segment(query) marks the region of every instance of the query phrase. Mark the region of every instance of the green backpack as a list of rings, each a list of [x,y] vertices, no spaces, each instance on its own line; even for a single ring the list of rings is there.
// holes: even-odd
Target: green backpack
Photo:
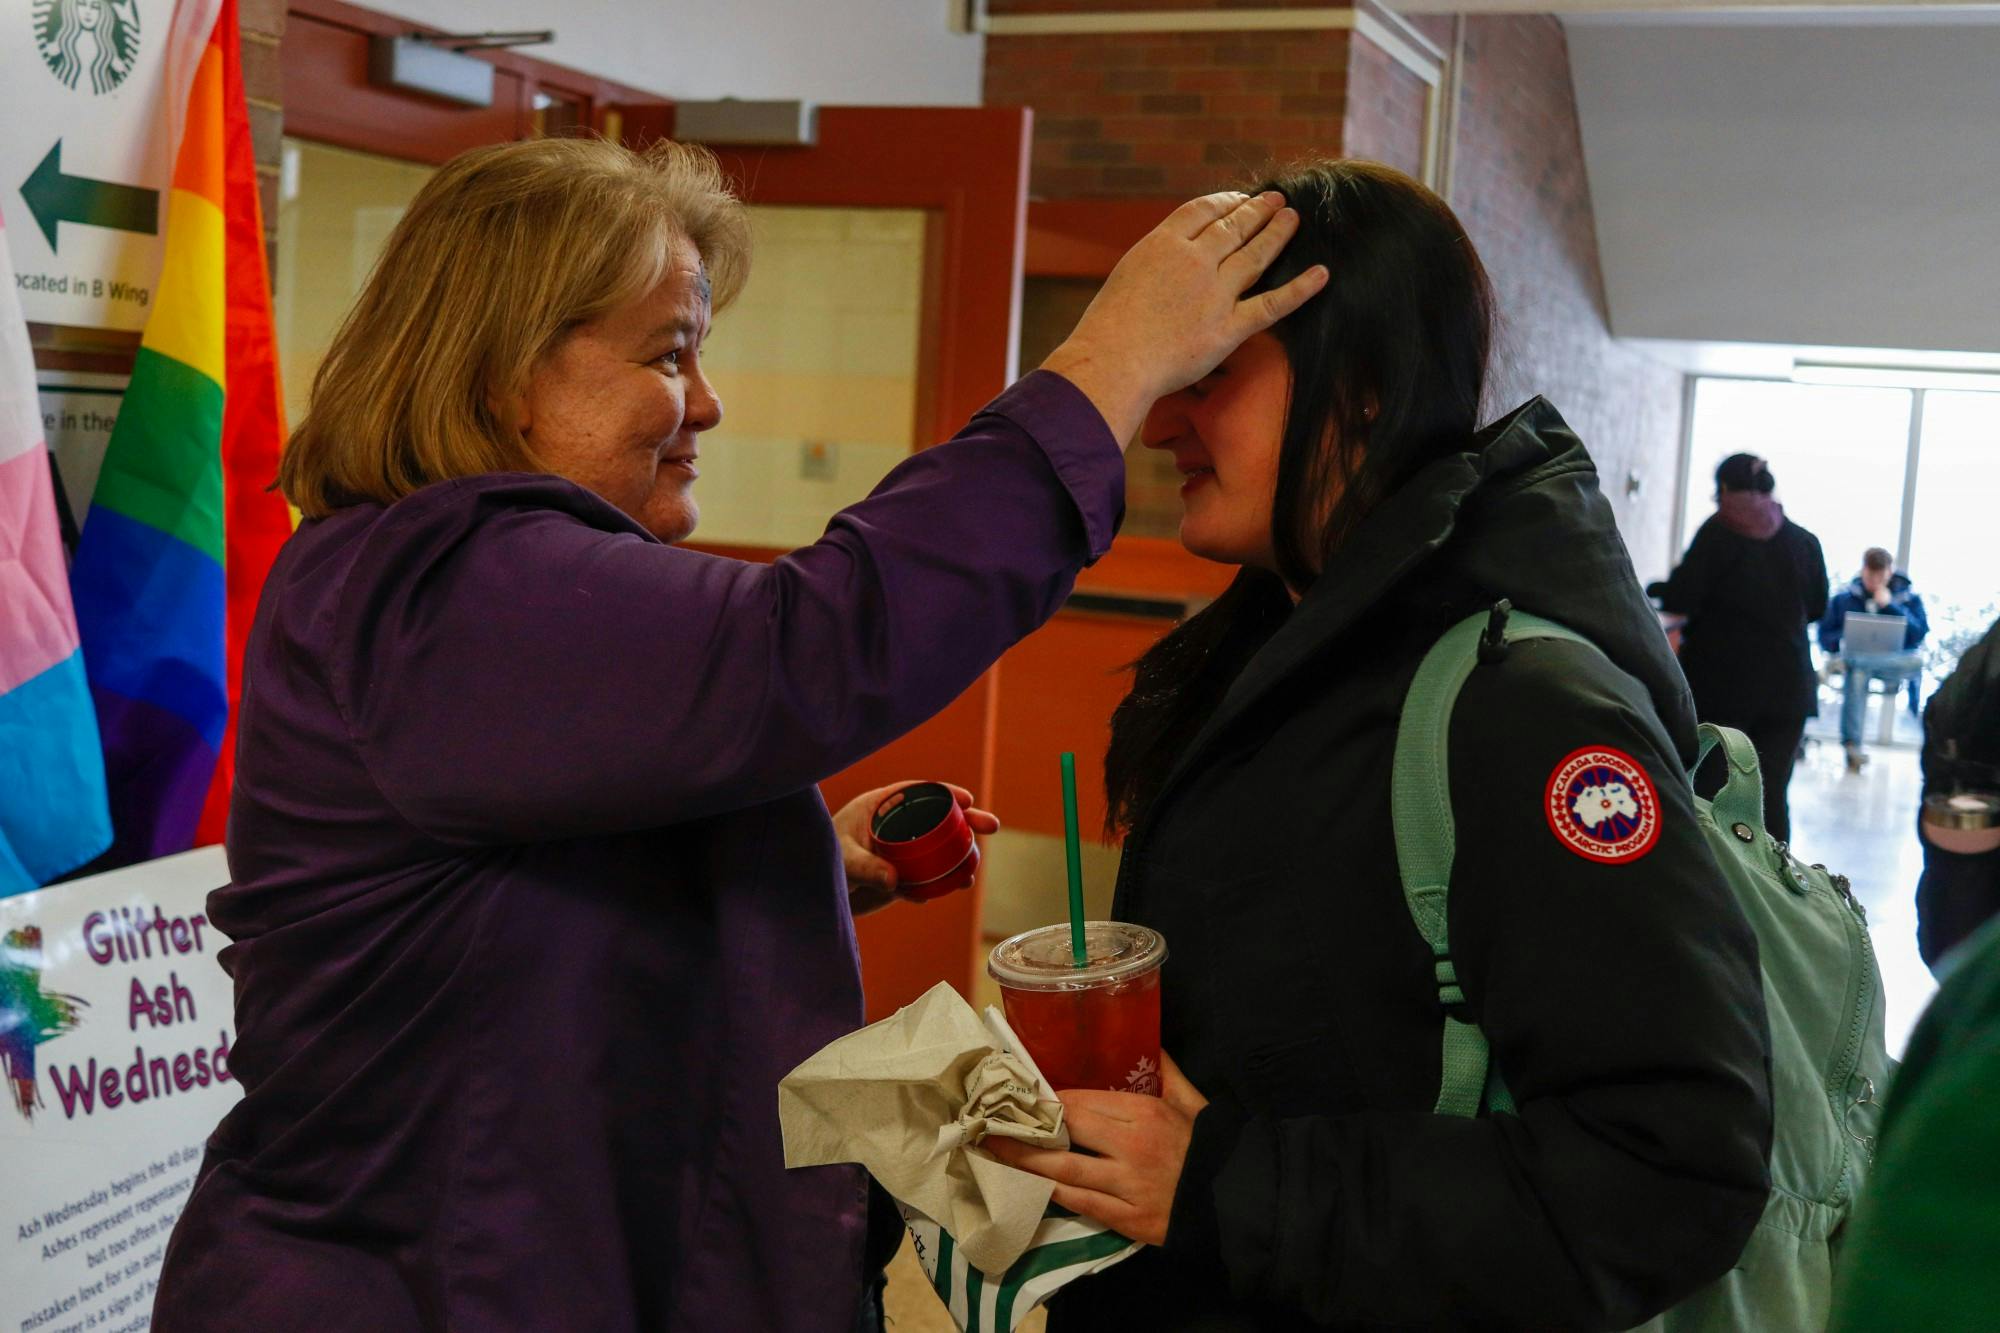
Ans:
[[[1713,799],[1693,802],[1702,832],[1757,937],[1771,1032],[1774,1117],[1770,1199],[1734,1270],[1642,1327],[1647,1330],[1822,1330],[1828,1323],[1835,1262],[1844,1223],[1869,1167],[1880,1110],[1876,1100],[1893,1070],[1883,1043],[1883,989],[1863,915],[1844,878],[1801,863],[1764,831],[1758,760],[1745,735],[1705,723],[1699,729],[1701,758],[1720,745],[1727,763],[1727,782]],[[1462,1116],[1515,1109],[1499,1072],[1489,1069],[1487,1041],[1475,1025],[1450,1016],[1464,1000],[1447,947],[1447,905],[1455,839],[1447,772],[1448,725],[1460,689],[1479,661],[1483,635],[1501,647],[1509,639],[1556,638],[1595,648],[1583,635],[1501,604],[1448,630],[1422,662],[1403,706],[1393,767],[1392,802],[1399,868],[1410,913],[1434,953],[1440,999],[1447,1008],[1438,1114]]]

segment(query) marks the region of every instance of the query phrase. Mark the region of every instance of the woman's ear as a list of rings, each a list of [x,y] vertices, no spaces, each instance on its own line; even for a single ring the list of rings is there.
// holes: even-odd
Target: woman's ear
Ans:
[[[529,395],[524,389],[507,393],[488,391],[485,397],[487,410],[495,421],[525,437],[529,434],[533,422]]]

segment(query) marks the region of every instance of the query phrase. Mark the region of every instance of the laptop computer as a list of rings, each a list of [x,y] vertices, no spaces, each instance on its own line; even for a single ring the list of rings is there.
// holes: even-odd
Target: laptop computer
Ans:
[[[1907,622],[1901,615],[1851,612],[1845,616],[1840,650],[1843,657],[1860,657],[1902,654]]]

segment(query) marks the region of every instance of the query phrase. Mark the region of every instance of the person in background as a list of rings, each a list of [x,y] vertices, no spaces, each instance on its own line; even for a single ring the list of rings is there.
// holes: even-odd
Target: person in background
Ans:
[[[1831,597],[1818,629],[1819,646],[1828,655],[1839,654],[1843,665],[1843,693],[1840,726],[1848,770],[1858,774],[1866,763],[1863,736],[1866,706],[1871,680],[1881,680],[1890,698],[1908,682],[1912,686],[1914,712],[1914,685],[1921,671],[1921,660],[1916,651],[1928,633],[1928,622],[1921,597],[1913,591],[1909,578],[1896,570],[1894,555],[1882,547],[1871,547],[1863,554],[1861,572],[1846,588]],[[1856,614],[1897,615],[1906,621],[1901,652],[1885,654],[1856,654],[1842,651],[1846,616]]]
[[[1757,750],[1763,782],[1766,828],[1778,840],[1790,841],[1788,788],[1807,718],[1817,714],[1817,684],[1804,627],[1826,614],[1828,585],[1821,545],[1812,533],[1788,518],[1774,496],[1775,479],[1764,458],[1741,452],[1724,459],[1715,472],[1717,510],[1699,529],[1682,561],[1668,579],[1647,588],[1665,611],[1685,617],[1680,661],[1701,720],[1745,731]]]
[[[1922,753],[1923,797],[1948,796],[1958,792],[2000,793],[2000,621],[1967,652],[1931,698],[1925,710],[1925,739]],[[1917,891],[1918,943],[1922,959],[1936,971],[1949,951],[2000,911],[2000,847],[1982,846],[1984,839],[1960,840],[1955,848],[1941,847],[1919,820],[1925,866]]]
[[[1196,556],[1239,567],[1228,591],[1145,653],[1114,716],[1105,769],[1111,819],[1126,836],[1112,916],[1158,929],[1171,949],[1162,986],[1163,1095],[1061,1090],[1075,1154],[986,1140],[991,1155],[1058,1181],[1053,1201],[1154,1246],[1056,1295],[1051,1333],[1289,1333],[1306,1328],[1620,1329],[1637,1325],[1730,1269],[1764,1209],[1771,1138],[1770,1049],[1754,939],[1701,834],[1684,772],[1695,751],[1694,707],[1632,568],[1587,450],[1547,401],[1535,398],[1481,429],[1492,325],[1492,291],[1472,243],[1445,202],[1408,176],[1372,163],[1338,161],[1295,170],[1274,182],[1303,218],[1268,282],[1324,264],[1334,275],[1323,295],[1151,410],[1142,439],[1185,475],[1180,542]],[[1390,801],[1398,716],[1417,665],[1447,628],[1503,599],[1579,630],[1600,647],[1523,640],[1473,672],[1452,714],[1448,768],[1458,845],[1447,917],[1463,1000],[1447,1002],[1401,886]],[[1437,1113],[1444,1020],[1469,1013],[1487,1035],[1516,1107],[1470,1118]],[[1629,823],[1585,823],[1568,784],[1583,756],[1636,806]]]

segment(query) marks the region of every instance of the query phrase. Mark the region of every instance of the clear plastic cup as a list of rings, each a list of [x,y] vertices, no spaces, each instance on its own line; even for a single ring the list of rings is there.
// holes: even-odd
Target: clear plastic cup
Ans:
[[[1055,1090],[1086,1088],[1160,1095],[1160,969],[1168,953],[1162,937],[1152,929],[1128,923],[1101,921],[1085,923],[1087,962],[1081,968],[1074,963],[1068,922],[1021,933],[996,945],[989,956],[988,971],[1000,985],[1006,1019]]]

